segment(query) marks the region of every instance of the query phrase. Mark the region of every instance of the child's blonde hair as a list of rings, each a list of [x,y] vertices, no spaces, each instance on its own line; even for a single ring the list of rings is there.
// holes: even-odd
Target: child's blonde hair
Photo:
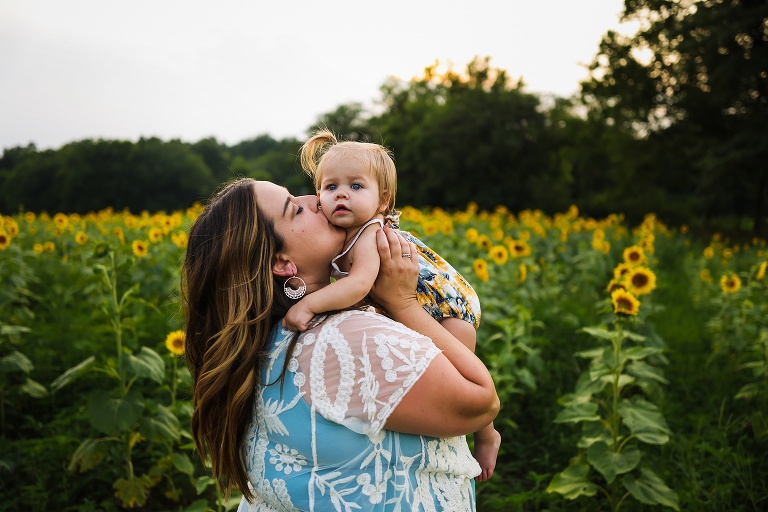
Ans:
[[[356,158],[366,166],[369,173],[377,180],[380,196],[380,203],[386,203],[385,215],[394,212],[397,183],[396,167],[390,150],[378,144],[348,141],[339,142],[333,133],[328,130],[318,130],[301,146],[300,157],[301,165],[304,170],[314,181],[316,192],[320,188],[324,168],[331,160],[347,156]]]

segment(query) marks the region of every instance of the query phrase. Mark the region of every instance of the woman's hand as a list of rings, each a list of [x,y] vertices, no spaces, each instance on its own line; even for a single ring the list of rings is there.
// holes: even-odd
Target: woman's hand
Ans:
[[[374,300],[392,315],[403,309],[414,306],[420,307],[416,295],[416,289],[419,267],[417,254],[415,245],[399,235],[389,227],[385,227],[377,231],[376,238],[380,261],[380,269],[370,293]]]

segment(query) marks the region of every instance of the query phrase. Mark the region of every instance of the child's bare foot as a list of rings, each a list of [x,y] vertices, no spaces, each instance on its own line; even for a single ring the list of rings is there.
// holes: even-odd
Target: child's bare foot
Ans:
[[[481,468],[481,474],[475,478],[480,481],[488,480],[493,474],[496,465],[497,457],[501,441],[501,437],[498,431],[490,427],[490,432],[484,431],[482,436],[475,434],[474,441],[474,455]]]

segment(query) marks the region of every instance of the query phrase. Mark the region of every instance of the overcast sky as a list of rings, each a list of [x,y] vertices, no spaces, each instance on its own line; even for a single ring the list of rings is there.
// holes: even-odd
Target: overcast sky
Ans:
[[[34,142],[38,148],[54,148],[83,138],[135,139],[152,136],[194,142],[210,135],[229,145],[266,133],[278,139],[291,136],[302,138],[317,117],[345,103],[358,102],[370,107],[380,97],[379,88],[390,75],[409,79],[437,60],[462,71],[474,56],[491,56],[491,66],[504,69],[514,78],[523,77],[527,91],[568,96],[576,91],[605,31],[618,28],[623,0],[391,0],[379,2],[360,0],[206,0],[0,0],[0,149]]]

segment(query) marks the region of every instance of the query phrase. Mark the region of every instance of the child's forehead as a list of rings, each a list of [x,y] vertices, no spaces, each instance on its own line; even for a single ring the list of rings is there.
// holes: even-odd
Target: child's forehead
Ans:
[[[361,177],[374,178],[375,173],[370,162],[365,158],[361,158],[360,155],[349,154],[343,155],[327,155],[319,169],[322,177],[326,176],[330,174],[348,176],[352,175]]]

